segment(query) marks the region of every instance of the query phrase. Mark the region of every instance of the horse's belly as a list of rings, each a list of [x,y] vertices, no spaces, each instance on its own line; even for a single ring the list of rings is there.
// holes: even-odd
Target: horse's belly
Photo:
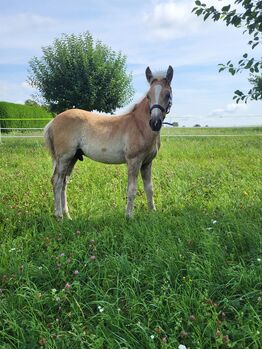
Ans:
[[[90,146],[88,147],[83,147],[83,151],[86,156],[93,160],[104,163],[113,164],[119,164],[124,163],[126,162],[124,154],[124,151],[121,149],[116,149],[118,148],[113,149],[105,146],[103,147],[94,147]]]

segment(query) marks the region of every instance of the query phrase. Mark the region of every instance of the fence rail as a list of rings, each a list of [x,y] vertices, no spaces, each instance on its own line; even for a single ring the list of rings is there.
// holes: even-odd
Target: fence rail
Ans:
[[[43,130],[43,128],[1,128],[1,130]]]
[[[47,118],[21,118],[23,119],[19,118],[21,119],[17,118],[0,118],[0,121],[50,121],[53,119]]]
[[[174,129],[174,127],[166,127],[167,132],[161,134],[161,137],[166,137],[167,139],[171,138],[184,137],[244,137],[257,136],[261,137],[262,133],[244,134],[225,134],[227,133],[221,134],[183,134],[170,134],[171,128]],[[21,127],[13,127],[15,128],[7,127],[3,127],[2,128],[0,124],[0,144],[2,139],[19,138],[43,138],[43,134],[39,135],[2,135],[2,130],[15,131],[42,131],[45,129],[42,127],[33,127],[29,128]],[[0,121],[49,121],[54,120],[49,118],[39,118],[35,119],[31,118],[25,118],[21,119],[13,118],[0,118]],[[189,129],[195,129],[193,130],[202,129],[227,129],[232,127],[195,127],[190,127]],[[233,127],[236,128],[244,128],[242,127]],[[186,129],[188,128],[177,128],[180,129]],[[251,127],[257,127],[255,126],[248,126]]]

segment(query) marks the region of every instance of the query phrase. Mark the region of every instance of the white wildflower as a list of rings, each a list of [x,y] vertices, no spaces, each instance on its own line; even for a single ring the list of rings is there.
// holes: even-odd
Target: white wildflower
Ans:
[[[104,312],[104,308],[100,306],[98,306],[98,309],[100,313]]]
[[[156,337],[152,334],[150,337],[152,340]]]
[[[181,344],[180,344],[178,348],[179,349],[187,349],[185,345]]]
[[[12,248],[8,251],[11,252],[12,252],[16,250],[16,248]]]
[[[217,223],[217,220],[212,220],[212,223],[215,224]]]

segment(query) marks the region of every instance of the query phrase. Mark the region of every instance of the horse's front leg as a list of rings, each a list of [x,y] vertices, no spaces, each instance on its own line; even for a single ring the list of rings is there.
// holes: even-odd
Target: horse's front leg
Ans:
[[[128,168],[128,177],[127,196],[126,216],[128,218],[132,218],[134,202],[135,194],[136,196],[137,186],[137,179],[139,171],[141,167],[141,161],[135,160],[133,159],[127,162]]]
[[[144,189],[147,197],[148,207],[151,210],[155,210],[155,207],[153,198],[153,194],[152,175],[152,162],[151,162],[148,164],[142,165],[141,170],[141,174],[143,181],[144,185]]]

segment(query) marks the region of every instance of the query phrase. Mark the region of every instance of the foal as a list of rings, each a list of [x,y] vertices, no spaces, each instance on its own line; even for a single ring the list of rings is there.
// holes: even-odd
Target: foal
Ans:
[[[77,160],[83,161],[83,155],[97,161],[109,164],[116,164],[127,163],[128,171],[127,203],[126,214],[128,218],[132,217],[133,205],[137,184],[137,178],[140,170],[143,181],[149,209],[155,210],[151,177],[152,162],[160,146],[160,131],[164,118],[171,108],[172,98],[171,82],[173,75],[173,69],[170,65],[165,75],[153,75],[148,66],[146,70],[146,78],[150,85],[149,91],[140,103],[136,104],[133,110],[124,115],[116,116],[99,115],[94,113],[78,109],[71,109],[61,113],[48,123],[44,131],[45,139],[53,160],[53,173],[51,181],[53,186],[55,205],[55,214],[56,218],[70,217],[67,204],[66,189],[67,182]]]

